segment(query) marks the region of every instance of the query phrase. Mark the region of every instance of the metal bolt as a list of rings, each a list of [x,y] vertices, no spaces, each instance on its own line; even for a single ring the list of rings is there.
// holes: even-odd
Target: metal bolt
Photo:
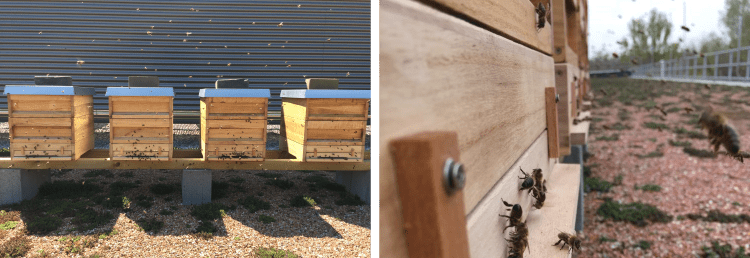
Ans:
[[[556,50],[556,54],[561,54],[562,53],[562,49],[559,47],[557,47]]]
[[[450,193],[462,189],[465,183],[465,169],[462,163],[458,162],[455,162],[452,158],[448,158],[445,163],[444,170],[444,180],[447,192]]]

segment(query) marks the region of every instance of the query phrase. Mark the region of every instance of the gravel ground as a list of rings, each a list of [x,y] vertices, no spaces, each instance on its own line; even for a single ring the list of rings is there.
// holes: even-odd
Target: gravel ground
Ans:
[[[96,194],[62,200],[39,195],[30,202],[15,205],[0,207],[0,222],[0,256],[15,236],[27,238],[29,250],[23,257],[76,257],[87,257],[98,254],[102,257],[258,257],[255,252],[261,248],[275,248],[289,251],[301,257],[370,257],[371,213],[369,205],[336,204],[344,198],[353,196],[330,184],[335,181],[335,172],[319,171],[214,171],[212,181],[225,185],[226,195],[211,202],[227,205],[226,215],[211,222],[218,230],[208,240],[195,233],[201,222],[191,213],[196,206],[181,206],[180,182],[181,170],[119,170],[103,171],[81,170],[56,170],[52,176],[53,182],[72,180],[83,185],[95,185],[102,189]],[[104,197],[115,182],[135,184],[135,188],[127,190],[122,194],[132,202],[128,209],[106,206],[95,201]],[[197,125],[179,124],[174,127],[176,148],[199,148],[200,139]],[[95,210],[99,217],[107,217],[101,214],[111,214],[111,219],[105,219],[94,229],[82,229],[77,217],[87,208]],[[62,225],[49,233],[28,232],[29,223],[34,224],[48,217],[62,218]],[[96,148],[108,148],[108,124],[95,124]],[[270,209],[253,212],[239,202],[251,196],[270,203]],[[292,207],[291,200],[299,195],[315,198],[316,205],[312,207]],[[278,149],[278,125],[269,125],[267,149]],[[159,196],[149,191],[156,184],[167,184],[175,187],[177,192]],[[6,230],[1,229],[7,218],[3,214],[17,214],[20,210],[20,222],[15,228]],[[8,148],[8,123],[0,123],[0,146]],[[294,186],[287,190],[267,183],[275,179],[290,180]],[[163,222],[163,227],[153,232],[143,229],[149,226],[144,219]],[[83,207],[55,210],[61,204],[84,203]],[[145,200],[154,199],[150,208],[136,203],[139,197]],[[268,223],[259,222],[261,216],[271,216],[277,221]],[[370,134],[368,126],[366,145],[369,150]]]
[[[714,158],[701,158],[687,155],[681,146],[673,146],[670,142],[690,142],[692,149],[710,150],[708,139],[691,139],[684,133],[676,133],[675,129],[680,128],[707,133],[696,127],[698,108],[711,104],[715,110],[725,112],[741,135],[741,149],[747,151],[750,141],[749,126],[750,102],[747,101],[750,90],[717,86],[708,89],[701,85],[669,83],[622,79],[593,79],[592,90],[596,95],[592,115],[593,121],[589,138],[589,151],[592,155],[586,162],[592,176],[610,182],[622,181],[607,192],[591,191],[585,195],[585,220],[583,250],[580,257],[704,257],[703,246],[709,247],[714,240],[722,245],[729,244],[735,250],[743,246],[745,250],[750,250],[750,220],[736,223],[705,220],[689,214],[694,214],[704,218],[711,212],[717,214],[721,213],[737,217],[750,215],[750,182],[747,165],[722,155]],[[598,213],[599,209],[608,199],[621,204],[637,202],[652,205],[672,217],[665,222],[649,222],[644,226],[638,226],[633,223],[612,220]],[[627,105],[624,89],[634,85],[649,87],[646,100],[636,100]],[[645,108],[649,103],[671,109],[663,121],[659,110]],[[661,131],[644,127],[645,122],[663,123],[670,128]],[[657,185],[662,188],[658,191],[647,191],[642,187],[647,184]],[[619,140],[607,141],[600,137],[619,134]],[[694,108],[693,117],[686,114],[685,107]],[[632,129],[617,130],[617,122]],[[602,94],[598,89],[606,89],[607,95]],[[606,105],[606,99],[613,100],[611,105]]]

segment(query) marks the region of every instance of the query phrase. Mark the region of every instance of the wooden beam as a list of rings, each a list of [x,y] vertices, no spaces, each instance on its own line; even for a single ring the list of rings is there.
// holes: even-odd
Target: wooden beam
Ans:
[[[460,258],[469,257],[468,246],[466,234],[466,220],[463,201],[463,190],[449,190],[445,184],[444,170],[447,159],[453,159],[456,163],[460,161],[457,134],[452,132],[424,132],[414,135],[396,139],[390,142],[390,151],[394,160],[400,199],[403,206],[404,231],[408,248],[409,258],[426,257],[444,258],[453,257]]]
[[[506,37],[549,55],[552,55],[552,31],[551,24],[545,21],[545,26],[541,29],[537,29],[538,17],[536,10],[536,5],[527,0],[506,0],[501,3],[497,2],[481,0],[429,0],[426,2],[433,2],[438,5],[438,8],[442,7],[450,9],[446,11],[450,14],[456,13],[467,16],[485,25],[491,30],[499,32],[502,36]]]
[[[567,36],[567,30],[566,7],[565,0],[552,0],[552,12],[553,41],[553,55],[555,63],[560,63],[565,62],[566,50],[568,44],[566,34]]]
[[[573,109],[573,92],[572,84],[574,75],[577,74],[578,68],[577,66],[570,64],[564,63],[555,65],[555,82],[557,93],[560,98],[559,102],[557,103],[558,115],[558,126],[560,145],[560,157],[570,154],[570,129],[572,126],[572,122],[573,116],[569,115]]]
[[[120,161],[109,160],[109,150],[95,149],[89,151],[76,161],[51,161],[47,160],[35,161],[26,161],[12,160],[8,157],[0,157],[0,168],[39,169],[204,169],[227,170],[321,170],[344,171],[370,171],[370,151],[365,152],[365,161],[361,163],[332,162],[328,163],[302,162],[294,160],[294,156],[279,151],[271,150],[266,152],[265,161],[258,162],[248,161],[202,161],[202,153],[198,150],[173,150],[173,161],[140,161],[136,160]]]
[[[582,121],[572,126],[570,136],[571,141],[571,145],[583,145],[587,144],[587,138],[590,125],[590,121]],[[575,118],[580,120],[586,117],[591,117],[591,111],[585,111],[580,113],[580,115]]]
[[[546,87],[545,90],[545,103],[546,109],[548,145],[548,157],[559,157],[559,132],[557,116],[556,89],[555,87]]]
[[[506,215],[510,214],[502,203],[503,200],[513,204],[521,204],[525,219],[535,199],[529,195],[527,191],[519,191],[522,181],[517,178],[522,175],[519,168],[530,174],[533,168],[541,168],[544,176],[548,178],[552,172],[552,163],[548,162],[547,133],[543,132],[527,150],[492,188],[477,206],[467,217],[467,227],[471,257],[505,257],[508,252],[506,239],[514,229],[510,228],[503,233],[502,229],[508,225],[507,218],[499,218],[499,214]]]
[[[529,228],[529,235],[530,255],[527,257],[570,257],[567,247],[560,251],[560,246],[552,246],[558,239],[557,234],[561,231],[575,234],[574,227],[575,222],[580,188],[581,168],[579,164],[558,164],[554,166],[552,174],[548,177],[547,188],[548,190],[544,207],[532,210],[526,218],[526,222]]]

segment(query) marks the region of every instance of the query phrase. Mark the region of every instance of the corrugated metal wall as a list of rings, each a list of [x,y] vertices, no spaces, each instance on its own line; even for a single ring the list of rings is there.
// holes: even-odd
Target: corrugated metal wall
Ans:
[[[35,75],[71,75],[75,86],[96,87],[95,110],[107,110],[105,88],[112,86],[127,86],[127,77],[137,75],[159,76],[162,87],[174,87],[176,94],[174,107],[176,111],[176,117],[189,117],[184,121],[196,123],[200,88],[210,88],[218,78],[248,78],[252,88],[271,88],[272,98],[269,109],[273,112],[280,110],[279,90],[305,88],[304,78],[319,77],[340,79],[340,89],[370,89],[370,0],[324,1],[197,1],[193,0],[155,1],[108,1],[98,0],[68,1],[4,1],[0,2],[0,86],[32,83]],[[8,109],[5,96],[0,99],[0,109]],[[7,122],[7,111],[3,117]]]

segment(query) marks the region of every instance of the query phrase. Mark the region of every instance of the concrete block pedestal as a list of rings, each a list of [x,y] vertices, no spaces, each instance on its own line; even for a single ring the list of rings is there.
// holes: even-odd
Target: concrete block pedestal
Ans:
[[[34,197],[38,193],[38,189],[41,184],[51,181],[50,169],[33,170],[21,169],[0,169],[0,205],[4,205],[18,203],[24,200],[28,200]]]
[[[371,171],[336,171],[336,183],[344,185],[349,192],[359,196],[361,200],[365,201],[369,205],[371,202],[370,193]]]
[[[183,170],[182,179],[182,204],[186,205],[203,204],[211,202],[212,172],[211,170],[200,170],[198,169],[192,170]]]

